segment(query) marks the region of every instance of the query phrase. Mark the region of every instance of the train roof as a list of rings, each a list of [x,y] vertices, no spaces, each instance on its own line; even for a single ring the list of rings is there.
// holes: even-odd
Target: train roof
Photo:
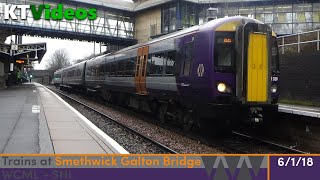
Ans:
[[[248,17],[238,16],[232,16],[234,17],[229,17],[221,18],[213,20],[201,25],[198,25],[188,28],[175,32],[165,35],[147,42],[131,46],[118,51],[111,54],[107,54],[95,57],[68,67],[61,69],[62,70],[70,69],[71,68],[79,65],[82,63],[96,59],[99,57],[103,56],[114,55],[130,50],[144,46],[148,45],[165,40],[183,35],[192,33],[194,32],[211,30],[216,31],[236,31],[236,28],[238,24],[249,22],[254,22],[260,24],[265,24],[262,22]]]
[[[239,24],[243,22],[253,22],[261,24],[263,24],[263,22],[248,17],[236,16],[232,16],[234,17],[229,17],[221,18],[213,20],[201,25],[198,25],[188,28],[175,32],[165,35],[147,42],[139,44],[134,45],[118,51],[113,54],[116,54],[121,53],[125,51],[143,46],[144,46],[172,38],[186,34],[188,34],[199,31],[203,30],[207,30],[209,27],[212,31],[219,27],[225,24],[227,26],[226,27],[225,31],[229,31],[232,30],[227,28],[232,28],[232,26],[228,26],[228,23],[239,23]],[[236,30],[235,28],[234,31]]]

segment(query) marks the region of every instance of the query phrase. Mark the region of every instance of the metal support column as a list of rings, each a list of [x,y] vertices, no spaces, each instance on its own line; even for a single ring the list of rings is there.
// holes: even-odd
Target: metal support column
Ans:
[[[284,50],[285,46],[284,47],[285,42],[284,37],[282,37],[282,54],[286,53],[285,52],[285,48]]]
[[[317,34],[317,50],[320,50],[320,31],[318,29]]]
[[[96,52],[96,42],[92,42],[94,43],[94,51],[93,53],[95,56]]]
[[[300,48],[301,36],[302,35],[298,34],[298,53],[300,53]]]

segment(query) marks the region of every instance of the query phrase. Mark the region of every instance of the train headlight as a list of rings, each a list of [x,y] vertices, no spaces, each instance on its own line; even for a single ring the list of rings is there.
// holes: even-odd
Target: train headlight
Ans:
[[[275,85],[271,87],[271,92],[273,93],[277,93],[278,90],[276,85]]]
[[[218,91],[222,93],[225,93],[227,91],[227,87],[225,83],[219,83],[217,87]]]

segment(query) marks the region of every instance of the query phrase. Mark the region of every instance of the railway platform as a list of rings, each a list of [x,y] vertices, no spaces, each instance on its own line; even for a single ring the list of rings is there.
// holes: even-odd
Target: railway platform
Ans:
[[[320,118],[320,108],[318,107],[310,107],[298,105],[280,104],[279,105],[279,110],[277,111],[284,113],[290,114],[294,114],[304,116],[316,118]]]
[[[98,128],[61,98],[45,87],[36,83],[29,83],[18,86],[8,88],[4,90],[0,90],[0,153],[3,154],[127,154],[128,152],[112,139]]]

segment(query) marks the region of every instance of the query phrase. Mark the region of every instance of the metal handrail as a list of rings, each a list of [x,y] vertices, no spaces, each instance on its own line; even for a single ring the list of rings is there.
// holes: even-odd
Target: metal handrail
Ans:
[[[316,32],[319,32],[320,30],[319,28],[318,30],[314,30],[305,32],[300,32],[300,33],[285,35],[277,37],[280,38],[294,36],[301,34],[300,35]]]
[[[320,48],[320,28],[319,30],[315,30],[306,32],[303,32],[295,34],[287,35],[278,37],[278,39],[280,39],[282,40],[282,44],[278,46],[281,48],[282,52],[282,54],[285,54],[285,49],[283,49],[287,46],[298,45],[298,54],[301,50],[301,46],[299,45],[304,44],[317,42],[317,49],[319,52]],[[306,41],[302,41],[301,43],[301,35],[309,34],[317,32],[317,40]],[[294,36],[297,36],[298,38],[297,43],[295,43],[285,44],[285,38],[292,37]]]

